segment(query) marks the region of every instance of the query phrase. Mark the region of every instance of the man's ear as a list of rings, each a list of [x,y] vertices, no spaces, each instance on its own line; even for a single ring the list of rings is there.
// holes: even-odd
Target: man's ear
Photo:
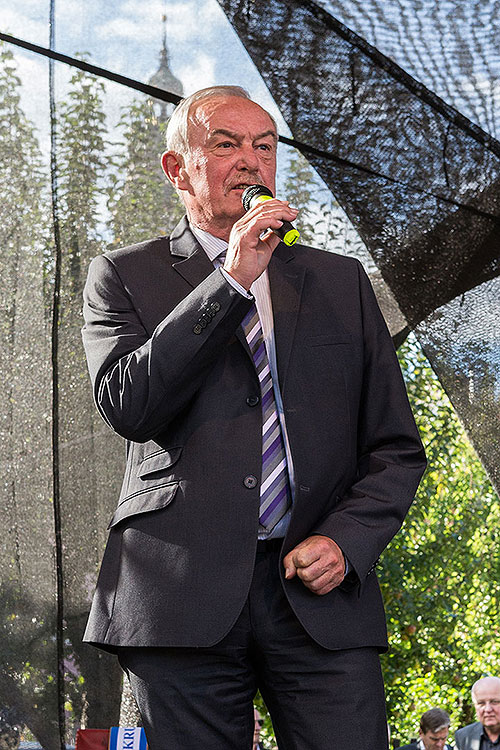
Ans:
[[[189,181],[182,156],[172,151],[166,151],[161,158],[161,165],[166,176],[176,189],[185,190],[189,188]]]

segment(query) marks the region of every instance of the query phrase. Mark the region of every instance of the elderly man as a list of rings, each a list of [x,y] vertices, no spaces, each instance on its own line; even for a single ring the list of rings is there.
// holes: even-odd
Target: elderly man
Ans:
[[[456,746],[457,750],[490,750],[494,748],[500,748],[500,678],[490,676],[477,680],[471,689],[472,700],[476,710],[477,722],[466,726],[458,730],[455,735]]]
[[[450,746],[446,742],[448,736],[450,724],[450,717],[445,711],[439,708],[432,708],[427,711],[421,716],[419,728],[419,740],[402,747],[398,750],[449,750]]]
[[[271,116],[237,87],[217,87],[197,92],[179,105],[169,124],[163,170],[184,201],[187,215],[171,235],[103,255],[92,261],[85,293],[83,337],[97,406],[110,427],[127,439],[127,466],[118,507],[110,523],[110,533],[85,637],[87,641],[116,652],[129,677],[142,715],[150,750],[240,750],[251,747],[254,724],[252,699],[259,688],[271,713],[280,749],[384,750],[388,744],[378,652],[387,647],[384,614],[374,568],[380,554],[401,525],[424,468],[425,460],[391,341],[366,276],[357,260],[281,242],[274,232],[297,217],[297,209],[274,197],[243,211],[241,194],[250,184],[261,184],[275,194],[277,130]]]

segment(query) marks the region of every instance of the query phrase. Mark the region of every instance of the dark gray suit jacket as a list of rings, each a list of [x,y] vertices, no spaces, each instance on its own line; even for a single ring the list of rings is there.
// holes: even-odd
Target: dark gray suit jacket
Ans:
[[[480,746],[480,741],[483,730],[483,726],[479,721],[466,726],[457,730],[455,734],[456,750],[479,750]]]
[[[128,441],[128,458],[120,499],[113,518],[85,639],[110,649],[116,646],[209,645],[221,639],[235,622],[245,602],[253,572],[258,526],[259,486],[247,478],[261,477],[261,409],[254,397],[260,393],[256,372],[240,324],[251,304],[212,265],[183,220],[169,239],[162,238],[102,255],[92,262],[85,291],[83,338],[97,405],[106,422]],[[295,498],[290,526],[283,545],[283,555],[314,531],[332,537],[340,546],[353,568],[345,583],[325,596],[312,595],[297,578],[283,584],[293,609],[313,638],[328,648],[386,647],[385,618],[374,567],[380,554],[401,525],[425,466],[424,454],[409,407],[394,349],[367,277],[356,260],[300,246],[278,246],[269,266],[279,378],[295,474]]]

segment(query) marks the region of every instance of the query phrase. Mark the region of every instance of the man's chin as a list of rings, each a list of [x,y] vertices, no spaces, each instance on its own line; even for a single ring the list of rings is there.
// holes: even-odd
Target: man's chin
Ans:
[[[494,732],[499,732],[500,734],[500,724],[496,718],[494,720],[493,718],[489,720],[488,719],[484,719],[482,723],[486,727],[490,730]]]

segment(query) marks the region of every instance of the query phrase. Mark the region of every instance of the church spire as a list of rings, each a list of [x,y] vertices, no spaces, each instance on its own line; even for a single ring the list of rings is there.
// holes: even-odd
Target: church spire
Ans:
[[[167,45],[167,16],[165,12],[162,17],[163,30],[162,39],[162,48],[159,55],[159,68],[149,80],[149,84],[167,91],[183,96],[183,87],[181,81],[175,77],[170,68],[169,55]],[[159,120],[164,121],[171,115],[174,106],[162,101],[157,100],[160,106]]]

